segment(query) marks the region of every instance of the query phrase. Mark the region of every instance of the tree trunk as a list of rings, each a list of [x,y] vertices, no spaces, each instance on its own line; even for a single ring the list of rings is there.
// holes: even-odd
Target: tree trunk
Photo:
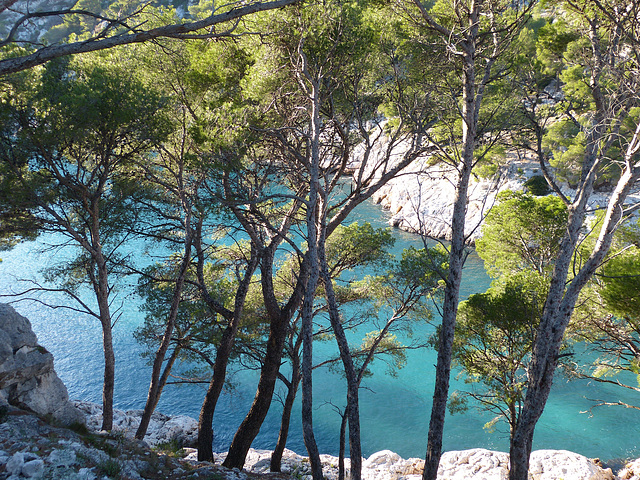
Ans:
[[[306,57],[301,54],[304,66],[304,74],[311,86],[311,126],[309,176],[309,197],[306,215],[309,275],[306,286],[301,315],[301,331],[303,352],[302,363],[302,424],[304,441],[309,457],[313,480],[323,480],[322,468],[313,430],[313,390],[312,386],[313,366],[313,308],[319,276],[319,251],[321,247],[324,216],[322,210],[324,205],[320,200],[321,195],[320,180],[320,137],[321,129],[319,113],[320,106],[319,93],[319,82],[311,78],[307,70]]]
[[[465,228],[468,188],[473,164],[478,116],[479,99],[476,94],[475,53],[475,37],[478,31],[479,11],[474,2],[474,9],[469,16],[470,28],[464,51],[463,77],[464,83],[462,115],[463,137],[463,148],[452,218],[451,229],[451,243],[449,257],[449,270],[446,281],[442,313],[442,324],[439,341],[434,391],[428,438],[428,442],[423,475],[423,480],[436,480],[439,463],[442,452],[442,443],[451,369],[452,352],[460,289],[465,252]]]
[[[217,349],[213,369],[213,373],[200,412],[198,426],[198,439],[197,444],[199,461],[213,461],[213,418],[217,402],[224,386],[229,359],[231,355],[236,336],[240,325],[245,300],[248,292],[251,279],[257,267],[259,256],[252,244],[251,255],[242,280],[236,291],[233,316],[223,334]]]
[[[100,249],[93,258],[98,257],[96,263],[96,267],[98,271],[98,284],[94,286],[97,297],[103,336],[104,367],[103,388],[103,419],[101,430],[111,431],[113,427],[113,404],[115,377],[115,356],[113,348],[112,329],[112,323],[110,312],[108,294],[109,290],[108,285],[108,275],[106,263],[102,255]]]
[[[115,356],[113,348],[111,321],[110,317],[106,319],[101,319],[102,323],[104,361],[105,361],[103,381],[103,391],[102,395],[103,405],[103,418],[101,430],[107,431],[111,431],[113,427],[113,404],[115,377]]]
[[[360,480],[362,469],[362,457],[359,415],[359,377],[353,362],[347,338],[341,323],[332,283],[329,273],[324,248],[324,235],[320,244],[319,253],[320,269],[325,288],[331,325],[337,341],[347,380],[347,406],[346,411],[349,429],[349,450],[351,462],[351,480]]]
[[[346,442],[346,429],[347,425],[348,411],[345,410],[342,416],[341,421],[339,441],[338,472],[338,480],[345,480],[346,475],[345,466]]]
[[[160,381],[162,366],[165,360],[166,353],[170,345],[173,336],[173,332],[178,314],[181,301],[183,288],[188,269],[191,262],[191,247],[193,231],[190,226],[191,217],[188,213],[185,222],[185,249],[174,288],[171,306],[168,316],[165,331],[161,343],[156,352],[152,369],[151,380],[146,403],[142,415],[140,424],[135,434],[135,438],[140,440],[144,439],[153,413],[159,400],[163,386]]]
[[[571,266],[580,228],[584,220],[586,209],[586,202],[591,192],[591,186],[585,186],[586,194],[577,196],[581,201],[571,213],[568,224],[568,233],[562,244],[534,347],[524,403],[515,431],[510,452],[510,480],[527,480],[530,454],[535,427],[543,411],[550,392],[564,334],[581,290],[591,278],[609,251],[613,238],[621,219],[624,208],[624,201],[631,187],[640,176],[640,165],[632,166],[628,154],[627,165],[609,202],[607,212],[601,228],[599,237],[593,252],[565,289],[566,280]],[[638,124],[634,138],[628,151],[635,151],[639,148],[640,124]]]
[[[283,453],[285,449],[290,425],[290,420],[293,407],[301,377],[299,360],[292,358],[292,371],[291,380],[288,386],[287,396],[284,403],[278,440],[271,456],[270,463],[270,472],[281,472],[281,464]]]
[[[247,454],[264,421],[270,407],[273,394],[280,366],[284,342],[287,333],[288,319],[284,315],[280,318],[271,322],[269,338],[256,394],[250,410],[235,434],[228,453],[223,465],[228,468],[243,468]]]

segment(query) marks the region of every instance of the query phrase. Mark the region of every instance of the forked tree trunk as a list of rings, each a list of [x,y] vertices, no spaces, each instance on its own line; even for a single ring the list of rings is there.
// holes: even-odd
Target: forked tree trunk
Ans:
[[[264,421],[269,410],[281,362],[283,348],[288,326],[288,318],[283,317],[271,322],[269,336],[263,364],[256,394],[249,412],[236,432],[223,465],[228,468],[243,468],[247,454]]]
[[[570,282],[566,283],[586,211],[587,201],[591,193],[595,176],[595,161],[586,160],[583,169],[589,172],[583,176],[584,182],[583,187],[577,194],[578,202],[571,207],[567,231],[559,252],[541,322],[538,330],[533,352],[524,404],[513,437],[510,454],[510,480],[527,480],[530,455],[535,427],[543,411],[550,392],[564,334],[569,322],[581,290],[592,277],[607,255],[623,214],[625,200],[631,188],[640,179],[640,162],[634,162],[634,158],[640,149],[640,122],[625,155],[626,167],[609,201],[607,212],[603,221],[598,239],[591,255]],[[600,143],[593,141],[593,145]]]
[[[251,279],[257,267],[259,259],[256,249],[252,246],[250,260],[246,267],[243,278],[236,292],[233,314],[227,327],[223,333],[220,343],[217,348],[212,377],[201,408],[198,425],[198,439],[197,444],[199,461],[213,461],[213,418],[216,406],[225,382],[227,368],[241,321],[245,300],[248,293]],[[199,265],[199,276],[202,277],[202,269]],[[201,278],[201,282],[205,279]]]

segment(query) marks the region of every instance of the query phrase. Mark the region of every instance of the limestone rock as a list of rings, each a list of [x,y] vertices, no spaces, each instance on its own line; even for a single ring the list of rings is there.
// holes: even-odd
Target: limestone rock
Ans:
[[[179,445],[185,447],[195,446],[197,442],[197,421],[190,417],[182,415],[170,417],[161,413],[153,413],[145,438],[146,443],[153,446],[174,441]],[[140,423],[143,410],[131,410],[125,411],[114,408],[113,431],[120,432],[132,439]],[[102,407],[96,403],[81,401],[74,401],[75,406],[86,415],[86,424],[88,429],[92,431],[99,431],[102,424]]]
[[[443,239],[451,239],[451,231],[450,227],[457,180],[457,169],[443,164],[434,164],[428,156],[418,158],[373,195],[372,200],[380,204],[392,214],[389,224],[404,230]],[[533,176],[540,175],[539,166],[533,157],[520,156],[510,151],[507,156],[505,165],[501,166],[492,178],[472,177],[469,185],[467,209],[465,224],[465,235],[471,244],[482,235],[481,226],[485,216],[495,202],[498,194],[505,190],[522,191],[525,182]],[[385,159],[385,145],[382,141],[373,152],[368,160],[367,175],[374,167]],[[605,193],[594,193],[589,199],[589,209],[605,205],[609,196]],[[358,166],[362,152],[361,147],[355,149],[351,162],[352,169]],[[404,147],[400,145],[390,159],[392,164],[402,157]],[[563,194],[571,197],[576,193],[564,184],[561,188]],[[640,195],[637,189],[629,195],[630,201],[640,201]]]
[[[473,449],[464,451],[446,452],[442,457],[438,474],[438,480],[508,480],[509,457],[507,453],[497,452],[481,449]],[[560,479],[573,480],[611,480],[615,478],[610,469],[603,469],[584,456],[572,452],[553,450],[541,450],[532,452],[530,460],[529,480],[556,480]]]
[[[83,422],[83,415],[73,407],[69,400],[66,388],[55,372],[53,357],[48,351],[37,343],[37,338],[27,318],[18,314],[10,305],[0,304],[0,404],[10,404],[44,415],[50,414],[58,421],[67,425],[76,422]]]
[[[630,462],[626,464],[624,468],[617,474],[621,480],[640,480],[640,458]]]
[[[484,480],[508,480],[509,456],[507,453],[491,451],[484,449],[472,449],[470,450],[446,452],[442,455],[438,471],[438,480],[461,480],[465,479]]]
[[[540,450],[532,452],[530,459],[529,475],[531,480],[555,480],[560,478],[582,480],[613,480],[614,476],[610,469],[605,470],[598,466],[591,460],[581,455],[572,452],[560,450]]]

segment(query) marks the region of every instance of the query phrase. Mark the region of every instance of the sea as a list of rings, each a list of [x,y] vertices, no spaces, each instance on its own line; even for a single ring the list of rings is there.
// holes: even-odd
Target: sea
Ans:
[[[595,406],[603,401],[623,401],[640,406],[640,394],[617,387],[568,379],[558,372],[544,413],[536,428],[533,448],[567,450],[615,464],[627,459],[640,457],[640,411],[618,407]],[[374,362],[373,375],[364,379],[361,391],[361,427],[363,452],[366,457],[380,450],[390,449],[405,458],[425,456],[436,359],[436,353],[431,347],[408,351],[406,366],[393,376],[383,362]],[[67,387],[71,398],[101,403],[103,363],[99,320],[82,313],[52,306],[71,305],[56,293],[46,293],[36,301],[23,301],[12,303],[15,309],[30,320],[41,344],[54,354],[56,371]],[[141,301],[132,295],[123,295],[118,300],[121,314],[113,329],[116,359],[115,407],[122,410],[143,409],[150,377],[150,368],[132,334],[145,318],[138,308]],[[45,236],[35,241],[21,243],[9,251],[0,252],[0,296],[34,285],[20,281],[42,282],[42,273],[65,257],[65,250],[45,248],[54,240]],[[345,405],[346,387],[343,376],[327,367],[314,370],[314,429],[320,452],[337,455],[341,411]],[[467,412],[446,415],[443,450],[459,450],[479,447],[508,452],[509,438],[507,424],[500,422],[492,428],[486,428],[495,416],[472,405]],[[259,372],[235,367],[214,416],[214,449],[221,452],[227,449],[238,426],[248,411],[254,396]],[[167,385],[156,410],[170,415],[186,415],[197,418],[207,385],[182,385]],[[272,449],[277,441],[284,388],[280,385],[266,420],[252,447],[260,449]],[[487,289],[490,283],[480,259],[473,252],[468,259],[463,274],[461,299]],[[370,222],[375,227],[388,227],[389,214],[376,204],[368,203],[358,208],[348,221]],[[293,413],[287,448],[302,454],[306,453],[302,438],[299,398]],[[423,247],[422,238],[393,228],[396,254],[408,246]],[[450,391],[466,391],[471,387],[454,371]],[[414,329],[414,338],[426,338],[433,333],[434,325],[422,324]],[[313,350],[318,358],[328,354],[329,345],[320,345]],[[153,256],[147,249],[132,246],[133,255]],[[0,301],[14,302],[15,298],[1,296]]]

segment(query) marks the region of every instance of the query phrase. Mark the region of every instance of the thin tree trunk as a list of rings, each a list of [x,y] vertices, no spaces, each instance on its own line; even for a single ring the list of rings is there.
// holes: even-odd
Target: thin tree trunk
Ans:
[[[113,427],[113,404],[115,377],[115,356],[113,348],[112,327],[108,296],[108,275],[106,263],[102,256],[102,252],[99,249],[95,256],[99,258],[96,264],[98,272],[98,284],[94,286],[97,297],[103,336],[104,367],[103,388],[103,420],[101,429],[107,431],[111,431]]]
[[[310,94],[311,106],[311,124],[309,182],[309,197],[306,215],[309,275],[306,286],[301,316],[301,331],[303,352],[302,363],[302,420],[303,436],[311,467],[313,480],[322,480],[323,476],[319,453],[313,430],[313,390],[312,386],[313,368],[313,307],[319,276],[319,250],[321,246],[323,225],[323,204],[320,200],[321,193],[320,182],[320,139],[321,127],[319,113],[320,108],[319,91],[319,82],[311,78],[307,69],[306,57],[300,52],[304,67],[303,74],[311,86]]]
[[[290,421],[294,403],[301,378],[301,376],[299,360],[292,360],[292,370],[291,381],[289,382],[287,396],[284,403],[278,440],[271,456],[270,463],[270,472],[281,472],[281,463],[283,454],[286,447],[290,425]]]
[[[103,418],[101,430],[107,431],[111,431],[113,427],[113,404],[115,377],[115,356],[113,348],[113,344],[111,322],[110,318],[102,319],[103,346],[105,366],[104,365],[103,388],[102,396],[103,406]]]
[[[329,274],[324,247],[324,236],[321,237],[319,252],[320,269],[325,289],[331,325],[337,342],[347,381],[347,406],[346,410],[349,429],[349,451],[351,462],[351,480],[360,480],[362,469],[362,457],[359,415],[359,377],[355,367],[347,339],[340,318],[332,282]]]
[[[342,416],[341,421],[339,441],[338,472],[338,480],[345,480],[346,475],[345,466],[346,442],[346,430],[348,418],[348,412],[346,409]]]
[[[165,331],[161,343],[156,352],[152,369],[151,380],[146,403],[141,420],[140,424],[135,434],[135,438],[142,440],[145,436],[153,413],[161,395],[162,387],[160,382],[160,378],[165,357],[173,336],[173,332],[178,314],[181,301],[183,288],[191,260],[191,248],[193,232],[190,226],[191,217],[188,213],[185,222],[185,229],[186,233],[185,242],[185,249],[174,288],[171,306],[168,316]]]

